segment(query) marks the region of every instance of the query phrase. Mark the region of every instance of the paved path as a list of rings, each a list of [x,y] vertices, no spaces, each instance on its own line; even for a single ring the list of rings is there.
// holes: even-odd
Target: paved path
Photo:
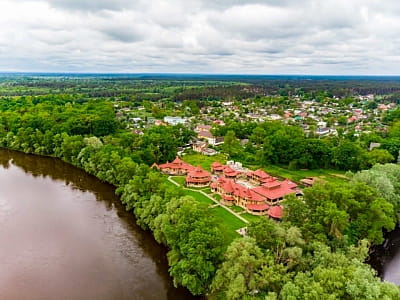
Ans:
[[[250,222],[241,216],[237,213],[227,207],[228,206],[223,205],[217,200],[201,190],[197,190],[184,187],[183,187],[176,182],[172,179],[172,176],[169,176],[168,179],[170,182],[177,186],[179,186],[183,188],[184,189],[201,193],[208,198],[217,204],[222,207],[242,221],[247,224],[250,223]]]

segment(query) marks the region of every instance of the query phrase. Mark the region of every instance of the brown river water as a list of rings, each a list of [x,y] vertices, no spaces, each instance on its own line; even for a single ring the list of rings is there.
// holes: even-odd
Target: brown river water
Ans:
[[[150,233],[142,230],[136,225],[133,216],[124,209],[114,191],[113,187],[100,181],[84,172],[57,159],[34,156],[0,149],[0,299],[53,299],[178,299],[194,299],[186,289],[173,287],[165,257],[166,249],[156,243]]]

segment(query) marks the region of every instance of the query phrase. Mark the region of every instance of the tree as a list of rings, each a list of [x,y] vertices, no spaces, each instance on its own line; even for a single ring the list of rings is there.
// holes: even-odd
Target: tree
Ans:
[[[235,132],[231,130],[227,132],[224,138],[224,144],[222,145],[222,149],[225,153],[229,155],[229,157],[233,157],[241,150],[241,146],[240,143],[236,137]]]
[[[213,278],[218,266],[221,261],[223,252],[226,246],[226,242],[219,224],[211,214],[206,205],[199,203],[190,196],[186,196],[178,199],[172,199],[166,206],[166,213],[158,216],[159,222],[158,224],[165,238],[166,243],[171,250],[167,254],[170,267],[169,271],[174,281],[175,286],[182,285],[188,288],[194,295],[203,294],[208,291]]]
[[[263,254],[262,250],[258,247],[255,239],[248,237],[234,240],[225,253],[225,260],[217,272],[212,285],[212,289],[214,293],[218,293],[221,299],[250,299],[255,296],[262,298],[275,291],[279,292],[281,288],[288,276],[283,265],[274,263],[273,256]]]

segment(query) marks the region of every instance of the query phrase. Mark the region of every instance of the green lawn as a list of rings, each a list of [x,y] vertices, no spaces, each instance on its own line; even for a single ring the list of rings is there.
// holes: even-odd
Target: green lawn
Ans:
[[[219,154],[212,156],[206,156],[198,153],[196,154],[188,154],[183,156],[182,159],[186,162],[194,166],[200,166],[205,170],[211,171],[211,164],[216,161],[221,162],[219,163],[225,164],[226,162],[226,158],[224,154]]]
[[[211,196],[213,197],[213,198],[219,201],[223,198],[218,194],[215,194]]]
[[[242,213],[244,214],[239,215],[250,222],[252,222],[260,220],[260,218],[263,218],[263,216],[258,216],[247,213]]]
[[[302,179],[308,177],[317,177],[328,182],[337,183],[342,183],[348,180],[345,175],[347,173],[344,171],[326,169],[306,170],[290,170],[286,168],[273,165],[261,168],[268,173],[274,176],[282,178],[287,178],[293,181],[298,182]],[[257,166],[250,166],[248,167],[254,170],[258,168]]]
[[[184,185],[186,181],[186,177],[184,176],[174,176],[170,178],[172,179],[172,180],[182,186],[184,186]]]
[[[229,206],[229,208],[235,212],[242,212],[244,209],[238,206],[232,205],[234,206]]]
[[[212,213],[218,218],[219,218],[224,221],[228,228],[234,231],[238,229],[246,226],[246,224],[235,216],[222,207],[218,206],[211,209]]]
[[[201,190],[207,194],[211,194],[209,195],[213,194],[213,193],[210,188],[205,188],[204,190],[204,188]]]
[[[185,190],[183,190],[185,194],[193,197],[198,201],[203,203],[210,204],[215,204],[215,202],[214,202],[210,199],[204,195],[200,193],[195,191],[187,190],[183,189]]]

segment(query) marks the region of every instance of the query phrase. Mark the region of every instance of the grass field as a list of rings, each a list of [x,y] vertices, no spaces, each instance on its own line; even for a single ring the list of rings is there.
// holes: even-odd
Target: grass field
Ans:
[[[186,195],[189,195],[195,198],[197,201],[208,204],[214,204],[216,203],[204,195],[199,192],[189,190],[185,190],[185,189],[183,190]]]
[[[213,193],[210,188],[204,188],[201,190],[207,194],[211,194],[209,195],[213,194]]]
[[[261,168],[271,175],[282,178],[287,178],[293,181],[298,182],[302,179],[308,177],[317,177],[325,181],[335,183],[342,183],[349,180],[345,177],[346,172],[344,171],[326,169],[306,170],[290,170],[286,168],[278,166],[271,165]],[[252,169],[257,169],[257,166],[248,166]]]
[[[242,213],[244,214],[239,215],[248,221],[251,222],[260,220],[260,218],[266,218],[262,216],[258,216],[247,213]]]
[[[290,170],[285,167],[279,166],[272,165],[261,168],[268,173],[274,176],[281,178],[287,178],[293,181],[298,182],[302,179],[308,177],[317,177],[323,180],[334,183],[342,183],[348,180],[345,175],[347,173],[344,171],[326,169],[306,170]],[[200,154],[190,154],[183,156],[183,160],[195,166],[199,165],[206,170],[210,170],[210,166],[214,161],[218,161],[223,164],[227,163],[226,162],[226,158],[224,154],[218,154],[214,156],[207,156]],[[259,166],[246,166],[253,170],[259,169]]]
[[[222,233],[228,238],[232,240],[240,236],[236,231],[236,230],[245,226],[246,224],[228,211],[221,207],[215,207],[213,208],[209,208],[211,212],[217,219],[221,224],[225,224],[227,231]],[[212,205],[216,203],[201,193],[200,192],[184,189],[175,185],[169,181],[166,176],[163,176],[165,183],[177,189],[181,189],[185,195],[188,195],[193,197],[198,201],[205,204]]]
[[[218,206],[211,209],[213,214],[218,218],[222,219],[227,226],[227,227],[233,231],[246,226],[246,223],[239,219],[235,216],[222,207]]]
[[[233,206],[228,207],[233,211],[236,212],[240,212],[244,211],[244,209],[238,206],[233,205]]]
[[[194,166],[200,166],[205,170],[211,171],[211,164],[216,161],[220,162],[220,163],[224,164],[226,163],[226,159],[225,155],[221,154],[218,154],[214,156],[207,156],[200,154],[187,154],[182,157],[183,160],[188,163]]]
[[[217,200],[219,201],[223,198],[218,194],[214,194],[212,197]]]
[[[175,176],[171,177],[172,180],[177,183],[181,186],[184,186],[185,182],[186,182],[185,177],[186,176]]]

